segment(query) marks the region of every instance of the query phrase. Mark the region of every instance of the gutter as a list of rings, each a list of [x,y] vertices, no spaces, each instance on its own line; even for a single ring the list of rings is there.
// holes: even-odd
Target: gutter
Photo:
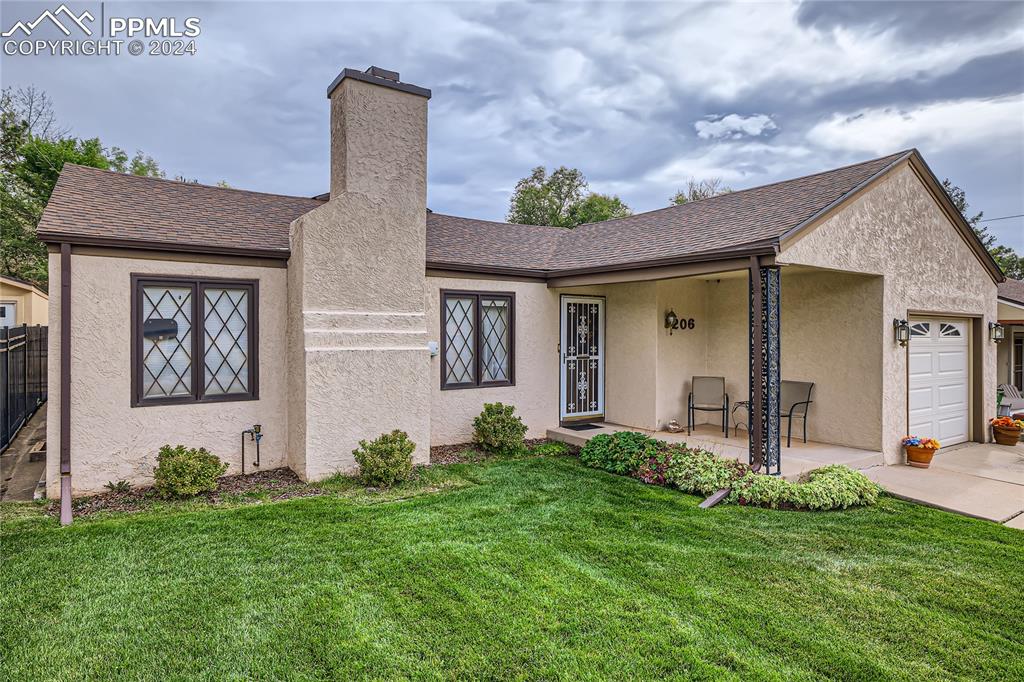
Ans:
[[[158,251],[176,253],[227,255],[251,258],[264,258],[286,260],[290,257],[290,250],[286,249],[249,248],[183,243],[173,243],[145,240],[122,239],[79,235],[69,235],[46,231],[41,231],[37,233],[41,241],[48,244],[61,244]]]

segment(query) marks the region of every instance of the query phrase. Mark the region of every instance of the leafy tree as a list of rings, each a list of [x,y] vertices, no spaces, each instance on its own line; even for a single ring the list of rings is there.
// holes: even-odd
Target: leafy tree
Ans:
[[[36,234],[36,229],[64,164],[69,163],[152,177],[164,177],[156,161],[140,152],[131,157],[119,147],[104,148],[98,138],[82,139],[70,136],[67,129],[58,126],[51,102],[46,93],[32,87],[15,90],[8,88],[0,92],[0,205],[0,238],[4,247],[0,250],[0,271],[45,286],[48,278],[46,249]]]
[[[717,177],[710,178],[698,181],[694,177],[688,180],[686,188],[678,190],[670,199],[671,204],[679,205],[707,198],[718,195],[732,192],[732,189],[724,185],[722,179]]]
[[[1015,279],[1024,279],[1024,258],[1016,253],[1012,248],[996,243],[996,237],[989,232],[987,226],[982,224],[983,212],[980,211],[972,216],[968,215],[969,207],[965,191],[947,178],[942,181],[942,186],[955,206],[975,232],[981,242],[989,252],[1007,277]]]
[[[582,172],[574,168],[559,167],[549,175],[544,167],[540,166],[533,169],[530,175],[519,180],[511,198],[507,220],[512,223],[553,226],[571,228],[581,224],[599,222],[631,215],[629,207],[617,197],[588,191],[588,184]]]

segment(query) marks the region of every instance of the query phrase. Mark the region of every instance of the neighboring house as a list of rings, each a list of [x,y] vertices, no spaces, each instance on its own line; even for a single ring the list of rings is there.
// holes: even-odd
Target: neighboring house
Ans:
[[[0,275],[0,327],[7,327],[23,325],[46,325],[48,321],[48,295],[45,289],[24,280],[7,275]]]
[[[723,375],[733,401],[753,395],[751,450],[770,462],[778,459],[778,384],[781,377],[816,382],[809,436],[816,441],[878,451],[889,464],[900,460],[900,438],[909,431],[953,442],[985,440],[996,388],[996,344],[989,340],[1001,273],[915,149],[801,178],[569,230],[499,223],[431,213],[426,207],[427,89],[400,82],[392,72],[345,70],[331,85],[331,192],[308,199],[202,186],[65,165],[38,231],[51,249],[51,398],[49,430],[48,492],[95,493],[109,480],[147,481],[164,442],[205,446],[239,470],[244,442],[248,471],[254,454],[241,432],[257,422],[263,426],[262,467],[287,465],[309,480],[352,469],[356,442],[399,427],[417,443],[415,462],[428,462],[430,445],[469,441],[472,419],[487,401],[515,404],[535,438],[564,422],[596,419],[653,431],[684,417],[691,376]],[[896,343],[893,320],[909,320],[909,348]],[[670,309],[686,322],[677,331],[664,328]]]
[[[999,344],[997,370],[998,384],[1008,383],[1024,391],[1024,281],[1011,279],[998,284],[998,320],[1004,327],[1004,342]]]

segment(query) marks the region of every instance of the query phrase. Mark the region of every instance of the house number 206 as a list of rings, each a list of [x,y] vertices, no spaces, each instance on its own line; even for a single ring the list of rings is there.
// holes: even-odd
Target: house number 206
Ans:
[[[671,326],[671,330],[692,330],[695,326],[695,322],[693,318],[688,318],[686,319],[679,319],[675,320]]]

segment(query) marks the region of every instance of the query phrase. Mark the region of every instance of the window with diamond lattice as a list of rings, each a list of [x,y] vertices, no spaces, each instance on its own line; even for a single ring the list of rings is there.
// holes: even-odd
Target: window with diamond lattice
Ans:
[[[258,397],[257,344],[255,313],[259,287],[255,281],[212,280],[184,278],[155,278],[133,274],[133,319],[132,362],[133,406],[157,404],[254,399]]]
[[[441,386],[445,389],[514,384],[514,295],[506,293],[442,291],[442,317],[441,321],[442,341],[442,369]]]

